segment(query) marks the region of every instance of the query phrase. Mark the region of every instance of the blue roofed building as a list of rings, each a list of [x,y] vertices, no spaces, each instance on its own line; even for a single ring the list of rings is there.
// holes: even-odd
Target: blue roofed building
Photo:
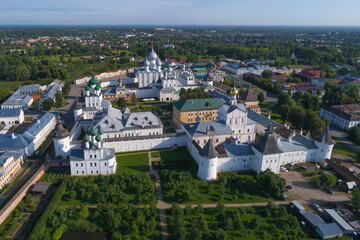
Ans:
[[[14,108],[10,109],[0,109],[0,125],[5,125],[10,126],[16,124],[21,124],[24,120],[24,111],[20,108]]]

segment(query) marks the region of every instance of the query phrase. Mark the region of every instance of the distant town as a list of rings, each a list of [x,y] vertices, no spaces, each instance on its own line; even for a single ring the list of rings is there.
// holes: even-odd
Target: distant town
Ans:
[[[4,239],[219,239],[357,239],[360,232],[360,163],[359,159],[360,129],[360,32],[341,28],[302,28],[202,27],[51,27],[37,28],[16,26],[0,28],[0,237]]]

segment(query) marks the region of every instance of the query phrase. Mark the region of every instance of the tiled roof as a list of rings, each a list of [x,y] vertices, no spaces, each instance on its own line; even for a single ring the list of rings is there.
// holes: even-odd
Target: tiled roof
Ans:
[[[250,88],[248,88],[242,95],[240,99],[241,100],[245,102],[256,102],[258,101],[255,95],[254,94],[253,90]]]
[[[349,121],[360,121],[360,105],[358,104],[349,104],[347,105],[339,105],[327,106],[323,107],[323,109],[336,115],[339,117]]]
[[[254,144],[253,145],[258,151],[264,155],[281,153],[284,152],[279,149],[276,138],[276,134],[275,134],[273,129],[272,124],[270,124],[266,133],[262,136],[260,140]]]

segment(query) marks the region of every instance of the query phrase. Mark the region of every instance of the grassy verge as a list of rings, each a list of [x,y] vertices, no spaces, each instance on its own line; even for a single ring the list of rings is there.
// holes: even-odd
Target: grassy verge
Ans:
[[[132,172],[145,173],[143,172],[149,171],[148,156],[147,152],[146,154],[137,154],[126,156],[117,156],[116,158],[118,166],[117,167],[117,172],[124,171],[131,173]]]

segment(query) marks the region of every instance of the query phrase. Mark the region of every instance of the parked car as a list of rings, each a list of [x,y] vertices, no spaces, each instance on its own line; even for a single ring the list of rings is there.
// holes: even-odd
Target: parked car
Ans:
[[[329,194],[333,195],[334,193],[334,191],[330,188],[326,188],[326,190],[327,190]]]
[[[283,167],[281,167],[281,170],[284,172],[288,172],[287,168]]]
[[[310,173],[308,176],[312,177],[317,176],[317,173]]]
[[[287,185],[286,188],[286,189],[291,190],[292,188],[292,186],[291,185]]]
[[[313,206],[313,208],[317,211],[321,212],[322,210],[320,206],[318,204],[314,203]]]

